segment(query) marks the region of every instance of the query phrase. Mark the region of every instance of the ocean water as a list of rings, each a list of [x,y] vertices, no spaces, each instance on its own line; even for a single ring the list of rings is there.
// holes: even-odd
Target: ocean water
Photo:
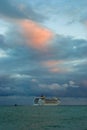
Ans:
[[[9,107],[3,106],[5,107],[0,107],[0,130],[87,130],[87,106],[16,106],[18,107],[12,106],[7,106]]]

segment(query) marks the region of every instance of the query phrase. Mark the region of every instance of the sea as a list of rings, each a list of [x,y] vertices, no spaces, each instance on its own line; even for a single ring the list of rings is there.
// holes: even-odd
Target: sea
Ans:
[[[66,106],[60,105],[58,106],[1,106],[0,109],[0,130],[87,130],[87,106],[78,106],[74,105]]]

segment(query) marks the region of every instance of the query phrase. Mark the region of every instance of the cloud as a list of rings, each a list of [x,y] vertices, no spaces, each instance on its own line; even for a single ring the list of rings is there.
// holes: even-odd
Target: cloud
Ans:
[[[56,83],[54,83],[49,85],[45,84],[39,84],[39,87],[43,89],[45,89],[56,90],[60,89],[58,90],[62,89],[60,85]]]
[[[11,88],[7,86],[8,87],[0,87],[0,90],[3,91],[10,91],[11,89]]]
[[[8,51],[6,51],[2,49],[0,49],[0,59],[3,58],[8,58],[10,56]]]
[[[2,50],[7,49],[7,45],[5,43],[5,39],[6,37],[4,35],[0,34],[0,49],[4,49]],[[1,32],[2,32],[2,31],[1,30]]]
[[[57,91],[55,90],[57,90],[61,91],[62,89],[62,91],[65,90],[67,91],[68,88],[79,88],[81,86],[77,86],[75,82],[73,81],[69,81],[69,85],[68,83],[61,84],[57,83],[47,84],[39,84],[39,87],[43,89],[48,89]]]
[[[4,96],[11,95],[27,95],[31,96],[30,95],[34,96],[37,95],[41,95],[41,93],[45,94],[49,96],[55,95],[56,96],[63,96],[67,97],[67,96],[71,97],[74,96],[76,97],[81,96],[85,97],[87,96],[86,94],[87,90],[83,87],[79,86],[80,87],[74,87],[77,86],[77,83],[73,81],[69,81],[72,83],[70,84],[75,83],[75,84],[71,86],[66,82],[63,84],[64,83],[53,82],[53,81],[49,83],[45,83],[38,79],[38,80],[33,77],[26,77],[29,75],[21,74],[13,74],[16,76],[12,77],[14,75],[12,74],[9,75],[0,75],[0,95]],[[84,89],[85,91],[84,95],[83,96]],[[16,79],[18,80],[15,80]]]
[[[82,96],[83,98],[83,92],[80,92],[85,90],[80,87],[82,86],[78,86],[76,82],[75,85],[70,86],[68,83],[63,83],[65,84],[56,82],[53,83],[54,82],[50,83],[45,84],[47,83],[44,84],[43,82],[42,84],[38,83],[37,89],[38,87],[37,92],[42,93],[47,95],[51,95],[49,96],[54,95],[56,96],[69,97],[67,96],[71,97],[75,96],[76,97]],[[84,96],[85,98],[85,95]]]
[[[69,81],[69,85],[72,86],[76,83],[73,81]]]
[[[87,79],[82,79],[84,80],[80,81],[82,86],[87,87]]]
[[[20,26],[21,24],[23,34],[27,41],[27,45],[28,44],[32,47],[36,49],[40,49],[38,50],[42,49],[40,50],[47,48],[47,46],[50,41],[53,37],[53,33],[49,30],[45,28],[42,27],[36,23],[32,21],[28,20],[26,21],[25,19],[24,21],[20,21]]]
[[[4,1],[0,1],[0,16],[4,17],[2,18],[18,19],[29,19],[37,21],[43,21],[43,20],[45,17],[41,15],[39,14],[41,13],[37,13],[33,10],[35,9],[32,9],[31,5],[30,5],[26,3],[20,2],[22,3],[18,3],[18,1],[10,0],[2,0]]]
[[[82,56],[82,60],[84,56],[85,57],[86,50],[87,46],[87,40],[79,39],[75,39],[72,37],[65,37],[61,35],[62,36],[56,35],[55,39],[53,43],[54,43],[52,47],[53,47],[53,52],[54,56],[57,56],[55,57],[52,58],[56,58],[57,57],[58,59],[62,59],[61,58],[65,60],[66,59],[73,59],[74,58],[75,59],[76,57],[76,61],[79,57],[81,58]]]
[[[38,80],[33,78],[31,81],[36,83],[40,82]]]
[[[4,36],[0,34],[0,44],[3,44],[4,42]]]
[[[86,6],[87,2],[86,0],[80,1],[79,0],[75,1],[76,0],[70,1],[66,1],[64,0],[60,2],[61,1],[56,0],[52,1],[48,2],[50,1],[43,2],[45,1],[42,2],[41,6],[36,7],[39,9],[37,10],[41,10],[41,13],[48,16],[49,19],[56,18],[54,17],[58,18],[58,16],[62,16],[60,17],[64,16],[62,17],[66,19],[64,19],[65,22],[67,17],[68,18],[67,21],[67,23],[71,24],[77,22],[82,22],[87,19],[87,11]]]
[[[70,70],[66,67],[64,67],[64,65],[66,61],[60,60],[50,60],[42,62],[42,65],[47,68],[48,68],[48,71],[54,73],[65,73],[69,71]]]
[[[31,78],[31,76],[30,75],[22,74],[12,74],[10,77],[10,78],[21,79]]]
[[[66,83],[62,85],[65,89],[66,88],[68,87],[68,84]]]
[[[87,85],[86,81],[87,73],[87,40],[80,39],[74,39],[76,38],[61,35],[57,35],[47,28],[49,26],[59,31],[59,34],[62,28],[63,32],[66,26],[66,32],[68,31],[67,28],[69,25],[71,30],[74,25],[78,25],[78,29],[81,24],[74,24],[76,16],[79,13],[74,14],[72,9],[72,3],[68,3],[62,2],[55,0],[53,2],[43,1],[44,5],[36,6],[38,5],[37,1],[33,1],[32,6],[28,1],[6,0],[2,0],[0,3],[0,14],[1,18],[0,22],[1,24],[0,47],[0,95],[40,95],[42,92],[48,95],[71,96],[87,96]],[[56,25],[62,24],[66,24],[70,19],[72,23],[65,25],[61,27]],[[59,19],[59,23],[57,24],[57,21],[54,21],[54,19]],[[70,9],[74,15],[73,17],[69,11]],[[80,13],[76,20],[80,20]],[[66,13],[69,17],[63,17]],[[49,14],[45,13],[47,8]],[[46,18],[42,16],[48,16],[48,19],[44,19]],[[60,23],[64,18],[64,22]],[[68,9],[67,8],[68,5],[70,5]],[[59,15],[57,14],[59,9]],[[53,20],[53,25],[51,20],[49,19]],[[66,19],[70,17],[67,21]],[[43,7],[46,5],[46,8]],[[54,27],[54,23],[56,23],[55,25]],[[74,27],[72,31],[73,33]],[[73,25],[72,28],[71,24]],[[79,31],[79,34],[81,35]]]
[[[65,37],[61,36],[62,37],[57,36],[57,40],[52,41],[51,46],[52,48],[46,53],[42,53],[42,51],[39,51],[33,47],[32,48],[29,44],[29,47],[25,45],[25,40],[17,31],[13,28],[9,34],[7,35],[9,36],[4,37],[3,41],[7,42],[3,44],[3,47],[5,46],[5,50],[4,47],[3,50],[6,51],[8,47],[11,48],[11,53],[8,53],[8,55],[10,55],[9,59],[4,60],[4,58],[3,57],[1,64],[0,62],[1,73],[19,73],[21,72],[38,77],[42,80],[46,81],[48,80],[53,82],[56,80],[58,80],[62,82],[62,78],[64,80],[73,80],[76,78],[76,80],[83,79],[84,79],[84,75],[86,78],[86,68],[87,70],[86,63],[87,41],[85,40],[78,39],[74,39],[69,37]],[[76,46],[77,49],[73,49],[73,46]],[[7,47],[6,49],[6,45],[8,45]],[[12,30],[14,29],[14,31]],[[85,50],[85,54],[84,52]],[[50,47],[50,44],[49,45]],[[76,74],[76,77],[75,76]],[[73,78],[70,78],[71,77]]]
[[[84,22],[84,26],[86,27],[86,34],[87,32],[87,18]]]
[[[79,88],[81,86],[77,85],[75,85],[77,84],[73,81],[69,81],[69,87],[75,88]]]
[[[14,1],[6,0],[2,0],[4,1],[0,1],[0,13],[2,16],[14,18],[23,18],[24,16],[21,12],[17,7],[14,3],[13,5]]]
[[[44,61],[43,64],[44,66],[49,67],[57,66],[63,62],[64,61],[54,60],[47,60],[49,61]]]
[[[41,64],[45,67],[49,69],[47,70],[54,73],[62,72],[62,71],[59,66],[60,65],[62,61],[54,60],[47,60],[49,61],[45,61]]]

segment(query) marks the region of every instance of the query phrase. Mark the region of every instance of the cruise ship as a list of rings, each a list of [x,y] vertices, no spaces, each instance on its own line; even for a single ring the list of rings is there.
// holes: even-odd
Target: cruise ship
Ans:
[[[60,99],[56,98],[57,97],[50,98],[46,98],[46,97],[42,95],[43,96],[37,97],[34,99],[34,105],[59,105],[60,103]]]

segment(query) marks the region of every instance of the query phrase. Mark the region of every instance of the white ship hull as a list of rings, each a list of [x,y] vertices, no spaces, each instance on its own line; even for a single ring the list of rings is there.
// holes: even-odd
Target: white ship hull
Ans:
[[[56,106],[60,104],[61,103],[51,104],[52,103],[48,104],[46,103],[42,104],[38,104],[40,103],[36,104],[34,102],[34,106],[42,105],[47,106]]]

